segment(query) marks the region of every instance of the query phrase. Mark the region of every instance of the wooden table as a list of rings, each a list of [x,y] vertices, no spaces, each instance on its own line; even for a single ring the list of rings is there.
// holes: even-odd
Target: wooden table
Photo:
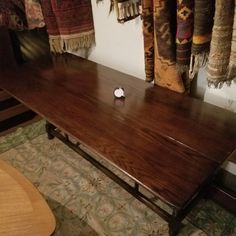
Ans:
[[[50,209],[45,201],[33,185],[20,173],[15,169],[0,159],[0,236],[48,236],[52,234],[55,228],[55,219]]]
[[[52,59],[48,58],[21,66],[14,71],[7,70],[0,75],[0,87],[8,92],[27,106],[44,117],[48,120],[47,129],[50,138],[56,136],[104,172],[137,198],[150,207],[170,223],[170,235],[176,235],[181,221],[194,204],[197,197],[213,179],[220,166],[231,154],[236,148],[236,114],[197,100],[186,95],[182,95],[154,86],[136,78],[69,54]],[[71,141],[67,135],[73,136],[84,146],[96,155],[107,160],[134,180],[134,186],[130,186],[107,169]],[[160,209],[153,201],[139,192],[139,185],[144,187],[167,204],[173,209],[172,213],[167,213],[164,209]],[[124,87],[126,95],[125,99],[114,99],[113,90],[118,86]],[[63,136],[57,131],[56,126],[67,134]]]

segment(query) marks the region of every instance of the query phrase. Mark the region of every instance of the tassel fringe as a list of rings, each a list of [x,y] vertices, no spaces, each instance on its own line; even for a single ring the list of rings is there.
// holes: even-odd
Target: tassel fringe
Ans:
[[[205,67],[208,60],[209,53],[208,52],[204,52],[200,54],[195,55],[193,54],[192,53],[190,60],[189,77],[191,79],[193,79],[199,70],[200,68]]]
[[[208,77],[208,86],[211,87],[218,89],[221,89],[225,83],[229,88],[231,86],[232,82],[236,83],[236,66],[234,65],[229,65],[227,72],[227,74],[226,75],[221,77],[217,77],[217,81],[213,80]]]
[[[52,53],[57,53],[62,54],[62,53],[70,51],[71,52],[75,52],[82,48],[90,48],[95,42],[95,36],[94,32],[88,32],[90,33],[86,33],[77,35],[70,35],[69,37],[63,36],[49,36],[50,49]]]
[[[223,79],[219,82],[220,81],[215,82],[217,81],[208,81],[208,87],[212,88],[212,87],[216,89],[221,89],[225,83],[229,88],[231,86],[232,82],[236,83],[236,78],[230,80],[225,78],[221,78]]]
[[[177,69],[180,74],[181,74],[185,73],[189,71],[189,65],[185,65],[177,64]]]
[[[232,64],[230,64],[228,70],[227,74],[227,78],[230,80],[232,80],[236,81],[236,65]]]
[[[140,1],[138,0],[129,0],[122,2],[117,1],[119,0],[113,0],[111,6],[110,11],[111,11],[115,8],[116,13],[117,15],[117,19],[119,23],[123,23],[127,21],[135,18],[140,15]]]

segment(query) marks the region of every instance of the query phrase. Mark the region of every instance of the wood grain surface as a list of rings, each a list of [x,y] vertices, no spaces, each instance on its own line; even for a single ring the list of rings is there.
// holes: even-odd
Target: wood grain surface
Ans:
[[[44,117],[52,123],[74,137],[96,154],[106,159],[166,202],[177,207],[183,207],[200,189],[202,185],[212,177],[217,169],[236,148],[236,114],[187,96],[178,94],[152,85],[133,77],[72,55],[66,54],[53,59],[47,58],[40,61],[29,63],[17,68],[15,72],[8,70],[0,74],[0,86],[30,108]],[[119,86],[124,87],[126,99],[115,99],[113,93],[114,89]]]
[[[1,185],[0,190],[0,236],[48,236],[52,234],[55,228],[55,219],[50,209],[45,201],[34,186],[20,173],[15,169],[6,163],[0,159],[0,181]]]

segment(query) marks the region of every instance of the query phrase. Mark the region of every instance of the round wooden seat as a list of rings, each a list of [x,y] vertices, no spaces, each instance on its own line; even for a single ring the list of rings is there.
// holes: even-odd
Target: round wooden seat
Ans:
[[[54,216],[51,211],[46,202],[36,188],[20,173],[15,169],[9,165],[5,162],[0,160],[0,235],[3,236],[48,236],[52,234],[54,230],[56,225]]]

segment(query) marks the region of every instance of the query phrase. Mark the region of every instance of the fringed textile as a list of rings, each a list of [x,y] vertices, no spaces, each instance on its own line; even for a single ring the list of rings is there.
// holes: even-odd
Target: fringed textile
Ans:
[[[189,76],[192,80],[201,67],[203,67],[206,65],[208,58],[209,51],[212,32],[214,12],[215,6],[215,0],[195,0],[194,11],[194,30],[192,43],[191,58]]]
[[[177,0],[177,23],[176,44],[176,60],[179,72],[181,73],[190,71],[189,70],[190,59],[193,31],[193,12],[194,0]]]
[[[184,93],[185,89],[181,76],[177,70],[176,63],[176,56],[175,39],[176,31],[175,33],[176,19],[176,6],[173,1],[159,0],[143,0],[142,3],[143,32],[144,36],[145,63],[146,79],[148,81],[154,80],[155,84],[169,89],[180,93]],[[174,14],[170,11],[174,9]]]
[[[201,67],[207,64],[208,82],[216,87],[220,87],[226,81],[228,85],[236,76],[236,19],[235,0],[178,0],[174,1],[158,0],[142,0],[142,12],[145,58],[145,63],[146,81],[150,82],[154,80],[155,84],[181,93],[188,90],[192,79]],[[118,22],[124,22],[126,17],[118,17]],[[119,0],[120,3],[126,2],[128,0]],[[114,6],[115,0],[112,1]],[[117,3],[117,11],[119,11]]]
[[[8,0],[4,1],[0,1],[0,25],[13,30],[23,30],[27,28],[27,24],[25,16],[25,13],[24,0]]]
[[[142,3],[142,11],[143,29],[144,43],[145,63],[146,82],[151,82],[153,81],[155,76],[154,73],[154,63],[155,65],[154,58],[154,30],[153,11],[153,6],[152,1],[147,0],[143,0]]]
[[[235,43],[235,29],[234,32],[234,37],[232,37],[233,33],[233,26],[235,6],[235,0],[216,0],[215,10],[214,23],[211,43],[210,46],[210,51],[209,60],[207,68],[207,77],[209,85],[213,85],[215,87],[221,87],[225,81],[229,85],[231,81],[235,76],[235,70],[232,68],[235,68],[235,50],[236,52]],[[235,28],[235,22],[234,25]],[[228,69],[231,68],[231,70]]]
[[[227,76],[227,80],[230,81],[235,80],[236,76],[236,0],[235,0],[234,13],[234,17],[233,30],[231,46],[231,51],[229,64]]]
[[[118,22],[123,23],[127,21],[131,20],[139,16],[140,0],[111,0],[111,7],[110,11],[112,11],[114,9],[116,13]]]
[[[42,12],[41,5],[39,1],[40,0],[25,0],[25,12],[28,26],[28,30],[29,29],[41,28],[45,26],[45,24]]]
[[[81,48],[89,48],[94,44],[95,40],[93,21],[92,12],[91,2],[88,0],[69,0],[65,1],[57,0],[41,0],[42,7],[43,13],[49,36],[50,47],[52,52],[57,53],[62,53],[68,51],[76,51]]]

